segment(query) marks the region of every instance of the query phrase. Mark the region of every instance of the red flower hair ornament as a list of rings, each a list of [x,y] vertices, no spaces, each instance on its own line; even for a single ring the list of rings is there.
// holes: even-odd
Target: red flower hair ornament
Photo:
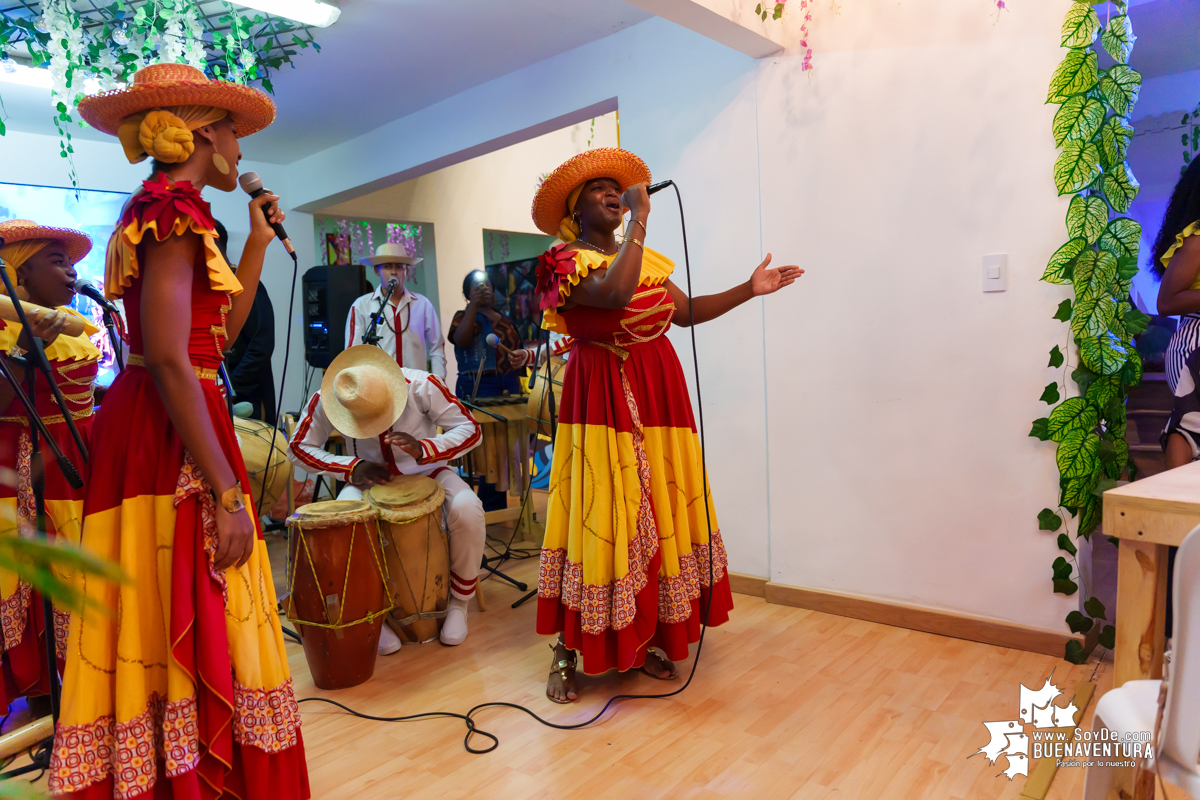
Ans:
[[[566,245],[562,244],[552,248],[539,256],[536,271],[536,292],[539,297],[539,306],[542,311],[552,311],[559,305],[561,285],[577,272],[577,266],[573,253],[564,251]]]

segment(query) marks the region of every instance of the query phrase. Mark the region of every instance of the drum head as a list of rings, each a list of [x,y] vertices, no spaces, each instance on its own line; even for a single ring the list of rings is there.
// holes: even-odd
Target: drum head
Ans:
[[[291,525],[300,525],[306,528],[336,527],[376,518],[379,514],[370,504],[363,500],[335,500],[312,503],[300,507],[287,522]]]
[[[385,484],[375,485],[365,493],[364,497],[372,506],[376,508],[384,519],[395,522],[405,522],[420,518],[440,508],[444,499],[444,490],[439,482],[429,477],[416,475],[400,475]]]

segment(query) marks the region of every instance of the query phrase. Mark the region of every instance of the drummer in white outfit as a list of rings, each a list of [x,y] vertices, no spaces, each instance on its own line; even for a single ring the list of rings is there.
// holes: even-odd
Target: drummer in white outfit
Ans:
[[[459,645],[467,636],[467,604],[475,590],[485,542],[484,509],[476,494],[447,463],[476,447],[481,441],[480,425],[440,381],[427,372],[399,367],[380,347],[360,345],[342,351],[327,368],[320,389],[308,401],[303,417],[287,447],[290,461],[309,473],[325,475],[347,482],[337,499],[360,499],[364,489],[398,475],[426,475],[438,481],[445,489],[444,510],[448,527],[451,599],[440,637],[444,645]],[[385,624],[378,649],[384,656],[401,648],[399,638]],[[338,456],[323,448],[335,429],[346,438],[349,455]]]

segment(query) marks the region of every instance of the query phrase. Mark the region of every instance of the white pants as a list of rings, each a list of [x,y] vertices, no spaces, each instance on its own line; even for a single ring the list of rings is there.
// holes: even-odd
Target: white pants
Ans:
[[[474,594],[485,545],[485,520],[483,506],[475,492],[453,470],[444,469],[432,477],[443,486],[445,493],[443,508],[448,534],[449,546],[451,594],[455,597],[466,600]],[[362,489],[347,484],[338,495],[338,500],[358,500],[362,498]]]

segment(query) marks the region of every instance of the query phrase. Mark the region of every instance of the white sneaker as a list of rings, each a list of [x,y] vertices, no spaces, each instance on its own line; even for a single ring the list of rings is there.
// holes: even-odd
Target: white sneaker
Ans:
[[[379,656],[387,656],[399,651],[401,648],[402,643],[400,639],[397,635],[385,621],[381,629],[377,651]]]
[[[440,633],[440,641],[446,646],[458,646],[467,638],[468,629],[467,622],[467,601],[451,596],[446,618]]]

